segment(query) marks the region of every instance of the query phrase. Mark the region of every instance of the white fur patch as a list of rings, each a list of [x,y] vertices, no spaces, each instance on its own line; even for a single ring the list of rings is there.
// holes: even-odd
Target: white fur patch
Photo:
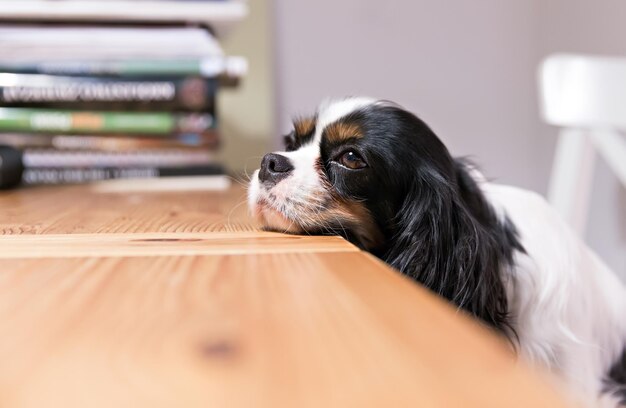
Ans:
[[[375,104],[378,101],[374,98],[362,97],[356,98],[349,98],[341,100],[328,100],[323,102],[318,109],[318,116],[314,138],[314,143],[320,144],[321,141],[322,133],[327,126],[352,113],[362,108]]]
[[[617,403],[613,398],[605,397],[601,402],[597,400],[604,387],[602,379],[621,352],[626,341],[626,287],[573,232],[541,196],[530,191],[482,182],[481,187],[489,201],[499,214],[505,214],[516,226],[521,243],[527,253],[516,253],[507,291],[510,312],[520,343],[520,352],[528,360],[550,368],[564,381],[569,391],[578,394],[588,406],[615,407]]]
[[[277,198],[282,199],[289,198],[296,201],[306,199],[314,192],[322,188],[322,184],[315,165],[320,156],[319,144],[308,144],[295,151],[289,152],[278,152],[276,153],[288,158],[294,167],[294,169],[290,175],[273,187],[272,192]]]

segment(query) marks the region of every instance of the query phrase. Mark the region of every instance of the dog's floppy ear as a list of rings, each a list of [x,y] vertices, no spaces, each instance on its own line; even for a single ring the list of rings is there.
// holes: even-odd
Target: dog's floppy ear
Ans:
[[[508,322],[507,303],[502,270],[511,261],[512,253],[505,244],[496,241],[500,238],[508,240],[515,237],[504,237],[505,229],[496,217],[462,163],[454,162],[454,179],[449,180],[435,169],[422,169],[411,185],[398,216],[394,241],[384,258],[386,262],[500,331],[511,334]]]

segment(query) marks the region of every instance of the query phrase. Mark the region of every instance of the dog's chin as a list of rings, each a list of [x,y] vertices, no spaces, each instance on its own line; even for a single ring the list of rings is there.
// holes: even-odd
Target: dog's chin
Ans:
[[[273,231],[285,233],[299,234],[303,233],[302,228],[295,222],[289,219],[277,210],[261,205],[259,205],[257,219],[261,224],[263,229],[269,231]]]
[[[261,185],[258,179],[258,169],[252,175],[248,191],[248,204],[250,212],[253,217],[261,226],[265,230],[287,233],[300,234],[304,232],[300,225],[295,221],[290,219],[281,212],[270,205],[265,197],[267,193]]]

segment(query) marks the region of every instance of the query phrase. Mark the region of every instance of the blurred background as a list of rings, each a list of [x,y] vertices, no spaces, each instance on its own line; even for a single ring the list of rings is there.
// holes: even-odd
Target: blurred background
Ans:
[[[430,0],[401,1],[347,0],[290,1],[286,0],[249,0],[250,16],[224,43],[227,50],[250,57],[250,76],[240,92],[224,95],[222,102],[234,113],[245,105],[252,119],[256,108],[263,112],[257,126],[245,129],[245,136],[257,151],[239,155],[235,150],[228,156],[233,167],[255,169],[265,142],[278,146],[280,133],[288,132],[291,116],[313,111],[320,100],[329,96],[368,95],[393,100],[411,110],[427,122],[444,141],[454,155],[469,155],[480,165],[488,177],[496,182],[517,185],[546,195],[557,138],[557,129],[543,123],[539,109],[538,68],[542,59],[553,53],[569,52],[625,56],[626,52],[626,2],[618,0],[517,0],[509,1],[489,0],[445,2]],[[602,160],[597,159],[595,168],[585,239],[609,265],[626,279],[626,191]],[[275,122],[267,122],[265,103],[274,107]],[[268,93],[266,97],[247,93],[247,85]],[[267,76],[252,80],[258,66]]]
[[[513,0],[509,1],[491,0],[444,2],[433,0],[342,0],[292,1],[284,0],[212,1],[121,1],[5,0],[0,6],[0,16],[11,28],[26,23],[82,24],[87,27],[102,24],[135,24],[140,27],[178,27],[208,29],[221,49],[222,66],[209,76],[198,72],[177,72],[181,79],[192,74],[214,78],[215,92],[193,113],[211,115],[214,124],[185,132],[219,138],[219,147],[204,146],[201,151],[211,151],[211,159],[199,155],[194,165],[211,163],[211,172],[249,173],[257,167],[263,154],[280,146],[281,135],[288,132],[293,115],[312,113],[323,98],[351,95],[365,95],[394,100],[420,116],[442,138],[454,155],[472,157],[490,179],[547,194],[558,130],[544,123],[540,114],[537,74],[540,62],[549,54],[565,52],[626,56],[626,3],[621,0]],[[626,278],[626,191],[602,159],[596,160],[585,239],[612,268]],[[200,58],[196,55],[183,55],[186,42],[182,36],[179,49],[163,58]],[[11,55],[4,51],[1,62],[11,61]],[[176,106],[177,115],[189,115]],[[138,108],[131,104],[125,107],[133,112]],[[0,47],[8,41],[0,35]],[[198,52],[210,52],[201,44]],[[155,105],[146,111],[165,109]],[[100,110],[110,108],[94,105]]]

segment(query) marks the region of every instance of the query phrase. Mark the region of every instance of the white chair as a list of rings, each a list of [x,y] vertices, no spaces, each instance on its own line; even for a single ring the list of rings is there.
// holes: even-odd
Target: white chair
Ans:
[[[626,58],[573,55],[552,55],[544,60],[540,68],[540,87],[542,116],[547,123],[561,127],[549,186],[548,199],[551,203],[565,218],[580,235],[584,234],[596,152],[601,155],[626,188],[626,141],[619,132],[626,130]]]

